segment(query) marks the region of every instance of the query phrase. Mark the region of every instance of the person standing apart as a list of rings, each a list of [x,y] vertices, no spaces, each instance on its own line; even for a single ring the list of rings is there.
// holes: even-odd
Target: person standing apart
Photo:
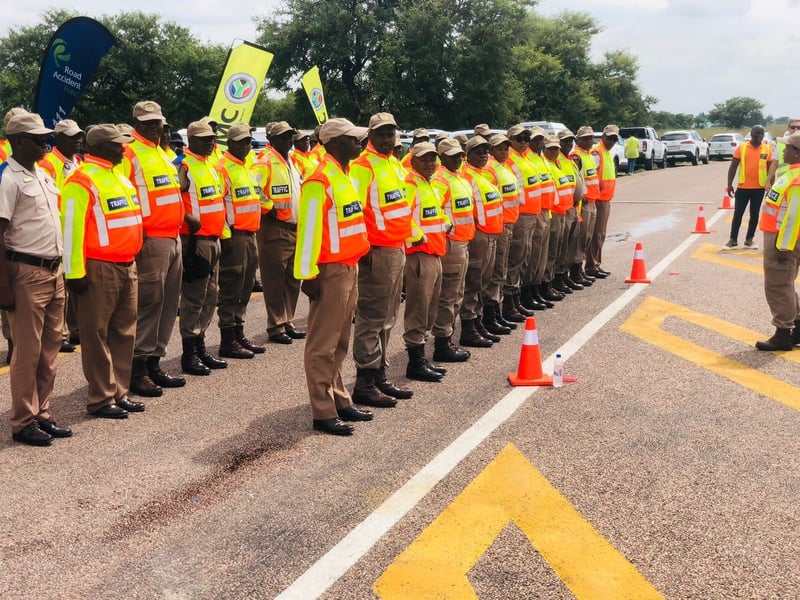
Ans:
[[[13,441],[38,446],[49,446],[53,437],[67,437],[73,434],[70,429],[57,426],[49,410],[56,372],[56,359],[63,337],[65,294],[61,259],[64,246],[58,213],[58,190],[52,178],[35,164],[47,153],[48,136],[52,131],[44,126],[38,114],[22,113],[9,119],[6,129],[12,155],[0,167],[0,308],[6,309],[12,338],[16,343],[10,366],[11,407],[10,420]]]
[[[302,284],[302,289],[309,299],[308,327],[304,355],[304,364],[313,419],[312,426],[315,430],[334,435],[351,435],[355,429],[345,421],[370,421],[373,417],[371,412],[354,407],[350,395],[342,382],[341,368],[348,351],[352,319],[358,295],[358,261],[369,249],[366,227],[358,195],[347,174],[349,163],[361,154],[358,138],[365,130],[344,119],[335,118],[327,120],[318,133],[326,149],[322,161],[303,183],[298,211],[297,246],[294,258],[294,275]]]
[[[87,135],[87,151],[82,165],[67,183],[62,193],[62,221],[65,240],[64,266],[67,284],[74,299],[81,338],[81,356],[84,374],[88,383],[87,411],[93,416],[112,419],[127,419],[129,412],[144,412],[145,404],[128,399],[136,334],[138,282],[135,259],[143,244],[142,215],[136,188],[115,167],[123,161],[124,145],[134,138],[123,134],[112,123],[92,127]]]
[[[625,156],[627,160],[627,174],[630,176],[635,173],[636,166],[636,162],[639,156],[640,141],[634,135],[630,135],[625,142]]]
[[[741,144],[736,148],[728,170],[726,191],[729,196],[734,198],[734,212],[729,240],[722,249],[736,248],[738,244],[738,235],[744,213],[749,203],[749,218],[744,245],[746,249],[758,249],[753,238],[758,225],[759,213],[765,192],[768,173],[774,161],[771,145],[764,141],[765,129],[760,125],[755,125],[750,131],[750,140]],[[738,176],[736,189],[733,183],[738,169]]]

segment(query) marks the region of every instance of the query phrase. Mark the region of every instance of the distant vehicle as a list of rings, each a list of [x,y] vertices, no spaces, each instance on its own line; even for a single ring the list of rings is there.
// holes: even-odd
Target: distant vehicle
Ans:
[[[467,139],[471,139],[474,135],[474,128],[472,129],[465,129],[453,131],[449,133],[449,137],[454,138],[458,135],[466,135]],[[491,133],[496,134],[506,134],[506,130],[500,129],[490,129]]]
[[[639,158],[637,162],[643,164],[646,170],[651,170],[657,165],[662,168],[666,168],[666,148],[656,132],[652,127],[646,126],[639,126],[635,127],[620,127],[620,136],[621,140],[625,140],[632,135],[636,137],[639,141],[640,147]]]
[[[266,127],[255,127],[252,133],[253,138],[252,143],[252,147],[255,149],[260,149],[266,147],[268,144],[266,132]]]
[[[666,144],[667,158],[668,166],[674,166],[676,162],[683,160],[690,161],[693,165],[697,165],[701,160],[704,164],[708,164],[710,155],[708,143],[694,130],[679,130],[664,133],[661,139]]]
[[[521,125],[527,129],[531,129],[535,127],[541,127],[547,135],[556,135],[560,132],[568,128],[563,123],[543,121],[531,121],[529,122],[522,122]]]
[[[620,170],[627,169],[628,165],[628,160],[625,155],[624,142],[620,138],[617,143],[611,148],[610,153],[614,161],[616,172],[620,172]],[[598,143],[602,137],[602,132],[595,132],[593,135],[593,140],[594,144]]]
[[[727,157],[732,159],[735,148],[740,144],[744,142],[744,137],[738,133],[733,132],[729,133],[722,133],[713,135],[709,141],[709,158],[723,160]]]

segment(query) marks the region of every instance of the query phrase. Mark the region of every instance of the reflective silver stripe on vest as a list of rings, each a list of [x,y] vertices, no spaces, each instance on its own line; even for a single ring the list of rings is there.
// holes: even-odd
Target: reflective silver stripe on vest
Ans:
[[[499,215],[501,215],[503,211],[503,209],[502,205],[486,210],[485,214],[487,217],[491,217]]]
[[[446,231],[445,223],[440,223],[433,225],[424,225],[419,228],[425,233],[432,233],[430,234],[440,233]]]
[[[283,201],[281,202],[273,201],[273,205],[275,209],[288,210],[292,209],[292,201],[290,200],[288,201]]]
[[[93,207],[93,210],[97,227],[98,239],[101,246],[104,247],[109,245],[109,239],[108,228],[105,215],[103,212],[100,202],[96,202]]]
[[[366,232],[366,227],[364,223],[361,223],[354,225],[343,228],[339,231],[342,238],[346,237],[350,237],[356,235]]]
[[[456,217],[452,219],[456,225],[469,225],[474,223],[474,217],[471,215],[465,216]]]
[[[404,205],[398,208],[384,213],[385,218],[390,219],[394,219],[406,216],[410,214],[410,208],[406,203]]]
[[[137,225],[142,223],[141,215],[136,215],[134,216],[126,217],[122,217],[108,220],[108,229],[116,229],[129,227]]]
[[[328,210],[327,220],[328,222],[330,252],[337,255],[340,251],[340,239],[338,225],[338,209],[335,203],[334,202]],[[333,189],[331,185],[326,191],[326,197],[333,197]]]
[[[156,200],[156,206],[164,206],[174,204],[182,201],[180,195],[174,194],[170,194],[170,195],[158,197]]]
[[[218,212],[223,212],[224,208],[223,204],[219,203],[214,203],[216,204],[204,205],[199,206],[199,214],[206,214]]]
[[[259,204],[248,205],[242,206],[238,206],[234,202],[234,210],[235,214],[243,214],[255,212],[260,212],[261,208]]]

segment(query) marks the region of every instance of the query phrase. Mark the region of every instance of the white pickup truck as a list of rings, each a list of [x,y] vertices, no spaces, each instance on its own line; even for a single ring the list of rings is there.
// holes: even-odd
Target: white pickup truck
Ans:
[[[620,139],[625,140],[632,135],[636,137],[639,141],[639,155],[638,162],[643,165],[646,170],[652,170],[656,164],[661,168],[666,168],[667,164],[667,160],[666,145],[661,140],[656,132],[652,127],[646,126],[638,127],[620,127]]]

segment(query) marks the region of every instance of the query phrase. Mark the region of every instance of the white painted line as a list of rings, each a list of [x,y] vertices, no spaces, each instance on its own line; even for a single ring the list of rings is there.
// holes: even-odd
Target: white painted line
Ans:
[[[311,600],[320,596],[352,567],[396,524],[422,500],[430,491],[491,434],[511,417],[523,403],[540,388],[518,387],[512,390],[390,497],[279,595],[274,600]],[[573,355],[646,288],[648,284],[634,284],[616,300],[597,315],[579,331],[559,350],[562,354]],[[652,280],[661,273],[689,247],[701,234],[692,234],[662,260],[648,274]],[[550,372],[555,353],[543,361],[543,370]],[[708,222],[713,223],[724,214],[719,210]]]

